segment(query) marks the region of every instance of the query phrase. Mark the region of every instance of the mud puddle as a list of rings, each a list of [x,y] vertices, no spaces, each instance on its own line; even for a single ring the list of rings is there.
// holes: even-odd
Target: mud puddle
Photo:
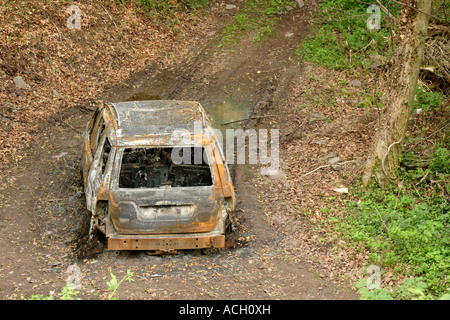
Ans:
[[[206,112],[212,124],[214,129],[221,130],[224,135],[226,129],[236,129],[241,128],[243,123],[248,119],[252,111],[252,106],[250,102],[244,99],[234,96],[229,96],[229,97],[214,105],[204,106]],[[157,93],[144,91],[142,92],[134,93],[123,101],[135,101],[158,100],[162,100],[161,96],[162,92]]]
[[[243,123],[247,120],[250,115],[252,111],[252,106],[249,101],[232,96],[215,105],[205,108],[214,128],[221,130],[224,135],[226,129],[237,129],[241,127]]]

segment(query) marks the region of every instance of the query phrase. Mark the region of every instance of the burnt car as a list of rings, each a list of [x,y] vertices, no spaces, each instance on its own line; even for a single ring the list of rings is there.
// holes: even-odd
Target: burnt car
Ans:
[[[232,237],[230,214],[234,210],[235,198],[231,177],[220,145],[202,106],[196,101],[152,100],[100,104],[95,110],[83,136],[82,171],[87,210],[91,213],[91,227],[99,230],[107,237],[107,250],[145,250],[168,251],[180,249],[216,248],[225,247]]]

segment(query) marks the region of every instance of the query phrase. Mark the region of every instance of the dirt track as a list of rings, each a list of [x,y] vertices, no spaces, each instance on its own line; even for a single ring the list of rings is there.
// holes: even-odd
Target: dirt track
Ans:
[[[0,299],[19,299],[22,295],[27,298],[36,293],[47,295],[50,290],[60,291],[70,275],[67,271],[69,266],[77,265],[81,272],[81,296],[85,299],[102,299],[108,296],[106,281],[110,280],[109,271],[121,278],[129,268],[135,273],[135,282],[123,283],[116,294],[119,299],[353,299],[358,297],[346,284],[332,281],[306,262],[305,253],[294,250],[288,226],[273,223],[263,212],[253,180],[257,172],[252,166],[233,166],[234,182],[238,204],[236,214],[238,247],[233,249],[194,251],[186,251],[176,255],[153,256],[143,252],[118,252],[106,251],[91,258],[80,257],[80,244],[86,224],[87,213],[84,209],[84,200],[80,193],[79,162],[81,147],[81,133],[91,114],[81,107],[71,109],[42,125],[43,132],[32,147],[26,150],[18,163],[7,165],[1,175],[8,186],[1,191],[2,212],[0,244]],[[125,85],[113,88],[104,94],[104,100],[119,101],[142,97],[197,100],[209,111],[231,96],[235,103],[253,107],[253,116],[263,115],[273,108],[278,97],[288,94],[291,78],[306,77],[300,63],[293,55],[295,46],[306,34],[312,8],[306,7],[286,13],[271,39],[254,45],[248,36],[237,48],[217,50],[217,39],[213,38],[203,48],[193,48],[183,63],[161,71],[155,67],[142,71],[130,78]],[[246,127],[258,126],[257,121],[250,121]],[[285,37],[286,32],[294,32],[294,37]]]

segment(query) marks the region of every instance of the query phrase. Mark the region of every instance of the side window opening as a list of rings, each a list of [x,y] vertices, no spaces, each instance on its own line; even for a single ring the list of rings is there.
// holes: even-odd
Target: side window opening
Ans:
[[[98,128],[96,134],[96,139],[95,143],[94,148],[97,148],[101,140],[101,138],[105,128],[105,123],[103,117],[101,117],[98,124]]]
[[[92,124],[89,130],[88,137],[88,141],[89,147],[92,153],[94,151],[92,143],[93,139],[93,137],[94,129],[98,120],[100,114],[99,109],[96,109],[96,110],[92,118]]]
[[[184,187],[209,186],[213,184],[210,167],[203,158],[202,164],[195,164],[194,159],[194,155],[198,148],[204,150],[200,147],[191,147],[191,160],[190,164],[175,164],[171,157],[173,148],[128,148],[124,150],[119,179],[119,188],[157,188],[161,186]]]
[[[105,172],[106,165],[110,155],[111,149],[111,145],[108,138],[106,138],[105,141],[105,143],[103,147],[102,157],[101,161],[102,161],[101,169],[101,173],[104,174]]]

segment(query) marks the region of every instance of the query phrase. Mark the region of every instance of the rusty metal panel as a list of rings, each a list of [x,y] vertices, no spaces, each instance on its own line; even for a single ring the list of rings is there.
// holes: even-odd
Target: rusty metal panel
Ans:
[[[210,235],[208,236],[180,237],[169,237],[165,238],[157,237],[152,238],[150,237],[146,238],[142,237],[138,238],[113,237],[108,238],[108,250],[159,250],[164,251],[166,250],[212,248],[220,248],[225,247],[225,235]]]
[[[118,114],[118,122],[123,136],[136,136],[159,135],[172,132],[176,129],[184,129],[190,132],[194,130],[194,121],[202,121],[201,114],[196,103],[188,101],[162,100],[154,100],[150,101],[140,101],[122,102],[112,103]]]

